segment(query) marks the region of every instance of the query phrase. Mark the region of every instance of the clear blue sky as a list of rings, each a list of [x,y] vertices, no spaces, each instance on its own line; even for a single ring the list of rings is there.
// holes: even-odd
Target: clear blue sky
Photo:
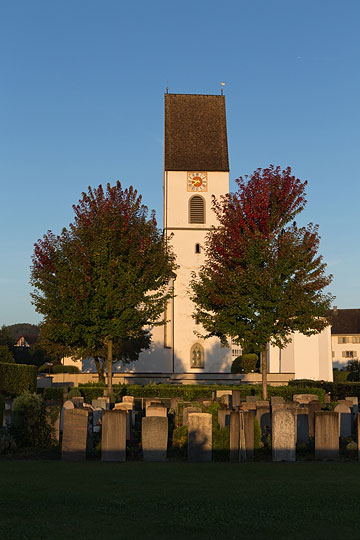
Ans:
[[[73,219],[72,205],[86,188],[118,179],[125,185],[133,184],[142,194],[145,204],[156,210],[160,225],[162,221],[163,95],[167,85],[172,93],[219,93],[220,81],[226,81],[227,116],[232,190],[235,178],[270,164],[290,166],[299,178],[308,180],[308,205],[301,220],[319,223],[322,253],[334,280],[330,290],[337,297],[335,303],[339,308],[360,307],[359,267],[359,198],[360,4],[358,0],[223,0],[147,1],[128,2],[117,0],[0,0],[0,238],[1,254],[0,277],[0,324],[40,321],[30,302],[29,270],[34,242],[50,229],[57,233]]]

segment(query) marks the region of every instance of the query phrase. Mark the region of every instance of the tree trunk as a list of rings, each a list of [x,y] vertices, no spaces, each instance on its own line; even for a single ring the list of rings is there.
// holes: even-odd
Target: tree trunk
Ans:
[[[262,390],[263,400],[267,400],[268,395],[267,394],[267,368],[266,353],[266,349],[261,352],[261,363],[262,383]]]
[[[111,399],[112,391],[112,371],[113,351],[113,341],[110,339],[107,343],[107,360],[108,380],[108,394]]]
[[[98,381],[101,382],[105,382],[105,362],[103,359],[99,359],[99,357],[96,357],[95,360],[95,364],[98,376]]]

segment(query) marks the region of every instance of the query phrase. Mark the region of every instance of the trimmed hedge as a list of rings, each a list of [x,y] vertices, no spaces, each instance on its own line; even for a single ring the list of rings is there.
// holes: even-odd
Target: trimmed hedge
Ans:
[[[31,365],[8,363],[0,363],[0,392],[6,395],[13,396],[19,395],[26,391],[28,391],[32,393],[36,391],[37,367]]]
[[[80,372],[78,367],[76,366],[57,365],[51,366],[46,365],[48,364],[44,364],[38,368],[38,372],[41,373],[49,373],[49,366],[50,368],[50,372],[51,374],[64,373],[78,373]]]
[[[261,385],[248,385],[244,384],[238,385],[176,385],[160,384],[156,385],[155,384],[142,386],[138,385],[125,385],[126,394],[136,397],[178,397],[186,401],[198,401],[203,398],[208,399],[212,399],[212,393],[217,390],[236,390],[240,391],[240,396],[244,398],[249,395],[261,395],[262,389]],[[268,392],[269,396],[280,396],[287,400],[292,400],[293,394],[305,393],[309,393],[318,395],[320,400],[324,401],[325,389],[308,386],[285,386],[268,386]]]
[[[63,400],[64,389],[61,387],[51,387],[49,388],[45,388],[43,392],[43,398],[47,401],[53,400],[60,401],[62,402]]]
[[[301,393],[305,393],[304,388],[312,387],[313,391],[317,387],[318,389],[322,389],[325,393],[330,393],[332,401],[337,401],[341,399],[344,399],[349,396],[356,396],[360,399],[360,382],[332,382],[322,381],[300,380],[289,381],[289,386],[297,385],[301,389]]]

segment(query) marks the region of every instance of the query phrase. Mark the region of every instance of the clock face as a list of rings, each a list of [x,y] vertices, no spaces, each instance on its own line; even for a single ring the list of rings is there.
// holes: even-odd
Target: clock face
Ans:
[[[188,172],[187,177],[187,187],[188,191],[207,191],[207,173],[205,172]]]

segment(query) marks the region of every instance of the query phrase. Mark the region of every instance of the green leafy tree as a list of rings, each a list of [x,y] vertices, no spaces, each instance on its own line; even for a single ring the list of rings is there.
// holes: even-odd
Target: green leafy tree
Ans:
[[[118,181],[114,187],[108,184],[105,192],[101,186],[84,193],[78,204],[73,206],[75,218],[68,229],[64,228],[60,236],[56,236],[50,231],[35,244],[31,274],[31,283],[35,289],[32,298],[37,311],[43,315],[48,338],[60,345],[79,351],[93,351],[92,356],[97,356],[99,351],[106,348],[109,393],[112,391],[112,362],[117,348],[121,356],[129,342],[138,339],[144,328],[165,323],[160,318],[171,293],[168,283],[175,273],[174,256],[168,247],[167,240],[157,227],[154,212],[149,215],[147,207],[141,203],[141,198],[132,187],[124,190]]]
[[[14,362],[14,358],[12,353],[10,349],[5,345],[0,345],[0,362],[3,363],[10,363]]]
[[[250,177],[238,178],[238,192],[213,200],[213,207],[220,225],[209,233],[206,246],[206,261],[198,276],[194,275],[191,283],[196,310],[194,315],[207,331],[205,337],[218,336],[225,346],[229,337],[244,349],[260,353],[264,400],[267,398],[267,380],[266,349],[268,342],[282,348],[291,341],[291,333],[298,331],[308,336],[318,333],[328,325],[328,314],[333,297],[323,291],[333,278],[324,274],[326,266],[318,252],[319,242],[318,227],[311,224],[299,228],[294,219],[305,207],[305,183],[292,176],[290,167],[284,170],[271,165],[268,169],[258,169]]]

